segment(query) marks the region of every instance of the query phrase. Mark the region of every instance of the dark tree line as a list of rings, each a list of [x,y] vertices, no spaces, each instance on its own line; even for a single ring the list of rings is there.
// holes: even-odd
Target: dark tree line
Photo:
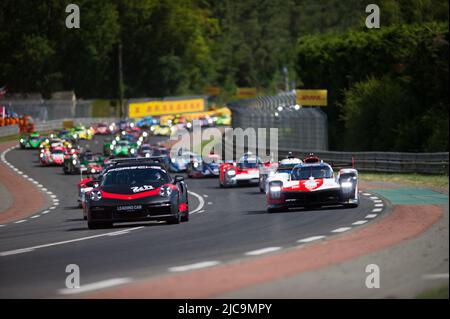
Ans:
[[[123,72],[125,97],[153,97],[202,93],[205,86],[219,86],[222,90],[221,98],[228,99],[236,87],[257,87],[260,92],[268,94],[284,89],[283,67],[288,70],[289,82],[298,87],[312,88],[326,85],[330,90],[330,105],[327,109],[330,121],[330,142],[332,148],[363,147],[351,139],[353,114],[349,110],[357,107],[367,111],[369,107],[361,105],[368,90],[395,90],[401,99],[404,94],[414,93],[414,101],[409,118],[417,120],[428,128],[427,136],[436,136],[433,141],[408,144],[410,125],[405,123],[395,129],[399,131],[397,142],[388,145],[377,143],[375,135],[366,137],[371,141],[364,145],[364,149],[448,149],[448,143],[438,142],[442,125],[436,127],[435,108],[442,108],[448,99],[440,84],[448,72],[448,65],[440,58],[443,52],[430,50],[427,45],[436,38],[438,31],[444,42],[448,40],[448,0],[377,0],[381,10],[381,30],[367,30],[364,23],[367,1],[361,0],[164,0],[39,0],[2,0],[0,4],[0,86],[6,85],[11,92],[40,92],[47,96],[55,90],[74,90],[79,98],[117,98],[119,90],[118,69],[118,46],[122,47]],[[66,6],[74,2],[79,5],[81,13],[80,29],[65,28]],[[429,58],[438,60],[441,65],[415,62]],[[395,68],[401,68],[407,66],[406,76],[396,74]],[[432,86],[430,96],[421,89],[423,83]],[[430,108],[430,100],[433,106],[427,115],[415,111]],[[431,22],[444,22],[444,26],[427,26]],[[404,38],[401,43],[395,40],[396,35]],[[417,25],[420,38],[414,35]],[[443,67],[445,75],[437,72]],[[376,68],[384,71],[376,73]],[[390,82],[394,87],[386,87]]]

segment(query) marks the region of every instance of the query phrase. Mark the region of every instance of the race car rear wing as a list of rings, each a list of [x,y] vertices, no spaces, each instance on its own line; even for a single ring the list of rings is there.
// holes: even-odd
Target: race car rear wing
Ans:
[[[108,165],[116,165],[126,163],[149,163],[153,164],[158,163],[163,163],[164,161],[165,156],[150,156],[150,157],[130,158],[123,158],[111,159],[108,163]]]

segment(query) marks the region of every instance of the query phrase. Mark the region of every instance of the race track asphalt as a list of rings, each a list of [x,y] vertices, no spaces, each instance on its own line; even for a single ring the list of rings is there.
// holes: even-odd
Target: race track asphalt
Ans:
[[[6,154],[6,159],[17,168],[36,180],[53,193],[59,201],[59,205],[48,213],[19,224],[11,223],[0,229],[0,298],[43,298],[64,297],[61,293],[65,287],[67,265],[74,264],[80,266],[81,286],[116,278],[129,278],[135,280],[168,274],[171,267],[186,265],[206,261],[224,262],[245,258],[258,258],[244,255],[246,252],[268,247],[295,247],[299,239],[320,235],[333,236],[332,230],[349,225],[364,218],[373,208],[373,202],[362,195],[359,208],[326,208],[309,211],[300,210],[271,214],[265,212],[265,196],[255,187],[220,189],[217,179],[187,179],[188,190],[196,194],[190,194],[189,202],[191,211],[196,211],[190,218],[190,222],[177,225],[167,225],[163,223],[148,223],[128,225],[117,224],[111,229],[89,230],[83,218],[81,209],[77,208],[77,193],[76,184],[80,179],[79,175],[65,176],[61,167],[40,167],[37,161],[37,151],[15,149]],[[88,143],[93,151],[101,149],[102,137],[97,137]],[[23,200],[30,200],[27,195],[23,193]],[[108,233],[112,235],[95,236]]]

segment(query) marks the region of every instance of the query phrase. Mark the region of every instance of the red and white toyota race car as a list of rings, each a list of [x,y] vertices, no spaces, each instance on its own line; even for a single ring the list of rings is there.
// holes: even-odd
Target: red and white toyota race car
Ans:
[[[55,165],[62,166],[64,163],[64,155],[66,151],[66,148],[62,146],[55,146],[57,147],[52,147],[49,149],[41,149],[39,155],[39,161],[41,166]]]
[[[356,207],[359,205],[358,186],[358,173],[356,169],[351,168],[341,169],[335,178],[332,166],[316,158],[308,157],[303,163],[295,166],[286,180],[270,180],[266,192],[267,212],[273,212],[285,210],[291,207],[302,207],[307,208],[334,205],[343,205],[347,207]]]
[[[255,186],[259,184],[259,175],[260,167],[264,165],[260,158],[251,154],[252,153],[245,153],[240,159],[237,163],[221,163],[219,170],[219,183],[220,187],[225,187],[247,185],[255,185]]]

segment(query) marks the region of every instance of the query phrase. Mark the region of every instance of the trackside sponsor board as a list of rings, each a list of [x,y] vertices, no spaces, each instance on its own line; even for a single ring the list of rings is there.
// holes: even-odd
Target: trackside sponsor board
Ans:
[[[307,90],[299,89],[301,90],[296,90],[296,98],[297,104],[301,105],[310,106],[327,106],[327,90]]]
[[[141,102],[134,102],[129,104],[129,112],[128,116],[131,118],[140,117],[160,115],[174,114],[190,112],[199,112],[204,111],[205,107],[205,100],[202,98],[195,98],[197,99],[174,100],[164,100]]]

